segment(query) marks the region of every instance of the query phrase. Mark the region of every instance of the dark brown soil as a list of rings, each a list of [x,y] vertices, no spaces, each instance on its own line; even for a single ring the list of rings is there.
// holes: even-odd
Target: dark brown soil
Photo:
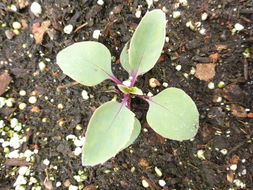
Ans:
[[[75,42],[86,40],[94,40],[92,36],[94,29],[102,30],[98,41],[106,45],[117,60],[124,45],[130,38],[132,33],[129,29],[134,30],[141,18],[136,18],[135,13],[138,5],[142,5],[142,17],[147,10],[147,1],[133,0],[120,1],[116,0],[105,0],[103,6],[98,5],[96,1],[88,0],[73,1],[67,0],[51,0],[39,1],[44,12],[39,17],[35,17],[29,9],[32,2],[26,7],[14,12],[6,8],[12,4],[19,5],[13,0],[1,0],[0,5],[0,24],[6,26],[0,28],[0,74],[7,70],[12,78],[9,88],[1,97],[16,99],[12,107],[5,106],[0,109],[0,119],[9,125],[11,118],[17,118],[24,126],[22,132],[28,138],[19,149],[21,153],[28,149],[32,150],[39,149],[30,168],[39,183],[25,186],[27,190],[36,186],[40,186],[45,189],[44,182],[47,177],[55,189],[67,189],[67,180],[74,186],[84,185],[82,189],[99,189],[107,190],[126,189],[133,190],[145,189],[142,184],[142,180],[147,180],[150,189],[158,190],[187,189],[198,190],[253,189],[253,146],[252,142],[253,124],[252,114],[253,110],[253,69],[252,58],[253,50],[252,46],[253,38],[253,5],[251,0],[188,0],[189,7],[180,6],[181,17],[176,19],[171,16],[176,0],[159,0],[150,9],[167,7],[167,35],[170,41],[165,43],[163,54],[159,62],[150,72],[139,78],[138,86],[146,93],[150,92],[154,94],[164,89],[162,85],[154,89],[149,87],[148,80],[154,76],[161,84],[167,82],[169,86],[178,87],[186,91],[196,103],[200,113],[200,129],[194,140],[181,142],[166,140],[154,133],[144,118],[149,105],[141,100],[135,99],[132,106],[143,127],[141,134],[132,146],[126,149],[104,164],[91,168],[84,168],[81,164],[81,157],[73,154],[75,146],[70,140],[66,140],[66,135],[84,136],[88,120],[96,107],[113,98],[114,94],[106,92],[114,85],[108,80],[95,87],[89,87],[70,84],[74,81],[63,74],[55,62],[56,55],[62,48]],[[20,164],[15,163],[7,164],[10,159],[5,157],[4,148],[0,145],[0,189],[14,189],[13,185],[18,175],[17,171]],[[215,77],[209,81],[202,81],[190,74],[190,69],[200,63],[212,63],[216,64]],[[36,44],[32,35],[32,25],[37,22],[41,22],[51,20],[51,34],[55,40],[50,39],[49,35],[45,34],[41,44]],[[20,30],[20,34],[8,39],[5,34],[6,30],[11,30],[13,21],[26,22],[28,27]],[[207,33],[203,35],[186,27],[186,22],[191,20],[194,24],[200,20]],[[127,79],[127,74],[117,61],[112,63],[115,75],[121,79]],[[83,169],[87,179],[79,183],[73,178]],[[73,24],[75,33],[65,34],[62,29],[68,24]],[[244,30],[231,34],[236,22],[244,25]],[[29,104],[28,99],[33,92],[38,99],[35,105]],[[83,100],[81,93],[85,89],[92,97],[88,100]],[[46,64],[46,70],[40,72],[37,64],[42,61]],[[25,102],[28,106],[23,110],[19,110],[19,102]],[[162,172],[162,177],[157,176],[154,167],[159,168]],[[208,15],[208,19],[202,22],[201,16],[205,11]],[[196,155],[199,150],[204,150],[204,159]],[[160,178],[166,181],[165,187],[158,186]],[[225,81],[225,87],[221,89],[217,87],[220,81]],[[251,55],[246,58],[243,54],[248,47]],[[208,89],[209,82],[214,82],[215,89]],[[28,95],[24,96],[19,95],[20,90],[25,90]],[[42,163],[46,158],[50,161],[49,167]],[[9,139],[0,131],[0,138],[7,140]],[[82,125],[82,130],[76,130],[76,124]],[[176,65],[182,65],[180,72],[175,69]],[[230,169],[233,164],[238,165],[235,171]],[[63,104],[64,109],[58,109],[57,104]],[[62,182],[61,187],[56,187],[56,182]],[[218,55],[218,60],[213,59],[212,54]],[[80,26],[86,22],[88,24],[75,31]],[[222,101],[217,103],[217,97],[222,97]],[[239,187],[238,180],[246,187]],[[189,74],[188,78],[185,77],[185,72]],[[23,161],[22,165],[27,164]]]

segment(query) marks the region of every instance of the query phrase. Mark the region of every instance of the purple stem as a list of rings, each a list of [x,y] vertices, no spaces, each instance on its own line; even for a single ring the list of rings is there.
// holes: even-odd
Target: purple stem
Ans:
[[[122,82],[114,76],[109,76],[111,77],[107,79],[111,80],[118,85],[121,84],[122,84]]]
[[[124,97],[121,103],[122,104],[126,105],[127,108],[131,109],[130,100],[130,94],[124,94]]]
[[[138,71],[135,71],[130,75],[132,78],[130,87],[133,87],[137,79],[138,75]]]
[[[144,95],[138,95],[136,96],[144,100],[148,103],[153,102],[151,98],[151,97]]]

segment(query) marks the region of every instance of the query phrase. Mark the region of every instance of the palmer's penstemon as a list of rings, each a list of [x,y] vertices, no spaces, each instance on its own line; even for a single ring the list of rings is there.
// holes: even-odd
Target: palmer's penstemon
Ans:
[[[111,80],[116,83],[118,89],[118,93],[124,95],[121,103],[114,100],[108,102],[100,106],[93,114],[88,125],[85,137],[85,143],[83,147],[82,160],[83,165],[87,166],[92,166],[103,163],[134,142],[141,130],[141,124],[130,109],[130,100],[132,96],[142,98],[148,102],[149,106],[146,118],[148,123],[152,129],[162,136],[169,139],[181,141],[190,139],[196,135],[199,127],[199,114],[196,106],[192,99],[182,90],[177,88],[168,88],[162,91],[153,97],[149,97],[143,94],[142,90],[135,86],[137,78],[153,68],[160,55],[164,45],[166,28],[166,16],[161,10],[157,9],[147,13],[142,19],[129,43],[125,45],[121,53],[120,58],[121,65],[129,74],[129,80],[122,82],[116,78],[111,69],[111,55],[109,50],[102,44],[98,42],[90,41],[79,42],[69,46],[59,52],[57,56],[57,63],[64,73],[73,79],[86,86],[93,86],[98,84],[107,79]]]

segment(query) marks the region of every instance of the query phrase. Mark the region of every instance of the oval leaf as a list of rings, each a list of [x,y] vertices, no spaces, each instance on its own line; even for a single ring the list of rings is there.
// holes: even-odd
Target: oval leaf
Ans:
[[[129,47],[129,43],[130,42],[126,43],[120,55],[120,62],[122,66],[129,74],[130,76],[132,72],[133,72],[129,64],[129,53],[128,55]]]
[[[141,130],[141,126],[140,122],[136,117],[135,119],[134,126],[131,136],[129,140],[125,146],[124,148],[126,148],[132,144],[133,144],[135,140],[136,140],[139,135]]]
[[[134,73],[138,75],[143,74],[153,68],[160,55],[164,45],[165,40],[166,24],[166,20],[165,13],[158,9],[147,13],[143,18],[134,33],[130,43],[129,52],[129,64]]]
[[[142,90],[136,87],[128,87],[124,85],[117,85],[120,91],[124,93],[125,94],[130,94],[139,95],[143,95],[143,94]]]
[[[119,151],[123,149],[129,140],[131,136],[134,126],[134,113],[124,106],[126,105],[113,101],[111,101],[104,104],[97,109],[94,113],[89,122],[86,134],[84,147],[83,148],[82,161],[83,165],[87,165],[91,166],[103,163],[112,157],[114,157]]]
[[[89,41],[81,42],[75,43],[67,47],[59,52],[56,59],[57,63],[64,73],[73,79],[77,81],[82,84],[89,86],[93,86],[98,84],[103,81],[113,76],[111,69],[111,55],[109,51],[103,44],[97,42]]]
[[[150,127],[154,129],[157,133],[164,137],[169,139],[183,141],[181,140],[186,140],[190,139],[195,136],[198,130],[199,126],[199,114],[196,106],[192,99],[186,94],[183,90],[175,88],[169,88],[164,90],[157,95],[153,97],[149,104],[149,109],[147,115],[147,122],[149,123]]]

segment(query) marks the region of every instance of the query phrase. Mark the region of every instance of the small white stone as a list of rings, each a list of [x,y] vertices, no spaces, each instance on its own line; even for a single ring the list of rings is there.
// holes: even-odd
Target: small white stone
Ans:
[[[19,105],[19,109],[22,110],[24,110],[26,108],[26,104],[24,103],[20,103]]]
[[[240,31],[244,29],[244,26],[238,23],[237,22],[234,26],[234,27],[236,31]]]
[[[2,97],[0,97],[0,108],[2,108],[6,103],[6,99]]]
[[[198,150],[197,153],[197,157],[200,159],[205,160],[204,151],[205,150]]]
[[[38,181],[36,178],[32,177],[30,177],[29,181],[29,185],[31,185],[37,183]]]
[[[51,163],[50,162],[48,159],[44,159],[46,160],[43,160],[43,164],[47,166]]]
[[[242,159],[241,162],[244,163],[246,162],[246,159]]]
[[[13,22],[12,25],[13,28],[17,30],[21,29],[22,26],[21,23],[17,22]]]
[[[29,103],[33,104],[37,102],[37,98],[34,96],[32,96],[28,99]]]
[[[17,185],[15,188],[15,190],[26,190],[26,187],[23,185]]]
[[[181,65],[177,65],[176,68],[177,71],[180,71],[182,67]]]
[[[35,16],[40,17],[38,16],[42,13],[42,9],[40,4],[36,2],[33,2],[30,8],[31,11]]]
[[[57,182],[56,183],[56,187],[60,187],[62,183],[59,181]]]
[[[246,175],[247,174],[247,170],[245,169],[243,169],[241,173],[242,175]]]
[[[222,101],[222,97],[217,97],[216,102],[221,102]]]
[[[17,12],[18,9],[17,9],[16,5],[12,4],[10,7],[11,10],[15,12]]]
[[[19,138],[18,136],[14,136],[10,139],[9,144],[10,142],[10,147],[14,147],[12,148],[17,149],[21,146],[22,142]]]
[[[179,3],[183,6],[188,6],[188,1],[186,0],[179,0]]]
[[[46,67],[45,63],[41,61],[41,63],[40,61],[38,65],[40,70],[40,71],[44,71]]]
[[[163,82],[162,85],[163,87],[167,88],[168,87],[168,83],[167,82]]]
[[[230,167],[231,170],[235,171],[237,168],[237,164],[232,164]]]
[[[205,35],[206,33],[206,29],[205,28],[201,28],[199,31],[199,32],[201,35]]]
[[[154,95],[150,92],[148,92],[147,96],[152,97]]]
[[[24,90],[20,90],[19,94],[21,95],[19,96],[25,96],[26,95],[26,91]]]
[[[27,166],[24,166],[20,167],[18,171],[19,175],[25,175],[26,173],[29,169]]]
[[[204,21],[207,19],[208,15],[205,11],[204,13],[201,14],[201,20]]]
[[[78,186],[70,185],[68,189],[69,190],[78,190]]]
[[[66,140],[74,140],[78,138],[74,135],[70,134],[71,135],[66,136]]]
[[[188,79],[189,75],[188,73],[184,73],[183,75],[186,79],[187,77]]]
[[[179,18],[181,16],[181,12],[179,11],[173,11],[172,16],[173,14],[173,18]]]
[[[6,106],[8,107],[12,107],[14,102],[15,102],[15,99],[14,98],[10,98],[6,100]]]
[[[162,175],[162,173],[160,169],[156,167],[155,166],[155,171],[158,176],[161,177]]]
[[[73,31],[73,25],[69,24],[70,25],[66,25],[64,28],[64,33],[69,34]]]
[[[214,89],[215,87],[214,83],[213,82],[209,82],[208,85],[209,90],[210,89]]]
[[[0,120],[0,129],[4,127],[5,125],[4,121],[2,120]]]
[[[59,109],[63,109],[64,108],[63,104],[58,104],[57,107]]]
[[[195,30],[195,27],[191,21],[189,21],[186,23],[186,27],[188,27],[192,30]]]
[[[142,182],[142,184],[144,188],[148,188],[149,186],[148,182],[147,181],[143,179]]]
[[[158,182],[161,187],[164,187],[166,184],[167,183],[163,180],[159,180]]]
[[[98,40],[100,35],[100,30],[94,30],[92,37],[93,37],[93,38]]]
[[[140,18],[141,16],[141,9],[142,8],[138,7],[135,14],[136,18]]]
[[[193,66],[190,71],[190,74],[193,75],[195,74],[196,70]]]
[[[74,151],[74,155],[79,156],[82,152],[82,148],[80,147],[76,147]]]
[[[147,6],[148,4],[148,10],[153,4],[153,0],[146,0]]]
[[[24,176],[20,175],[19,175],[16,180],[13,186],[16,187],[18,185],[25,185],[27,182],[26,178]]]
[[[166,37],[165,40],[168,44],[169,41],[169,37]]]
[[[104,5],[104,1],[102,0],[98,0],[97,3],[98,5],[103,6]]]
[[[88,100],[89,99],[88,92],[85,90],[84,89],[81,93],[82,97],[84,100]]]
[[[6,156],[9,158],[18,158],[19,156],[19,150],[15,150],[11,152]]]
[[[223,149],[219,151],[224,155],[226,155],[228,151],[226,150],[228,149]]]
[[[78,147],[79,147],[83,146],[84,142],[84,139],[75,139],[74,141],[74,145]]]

